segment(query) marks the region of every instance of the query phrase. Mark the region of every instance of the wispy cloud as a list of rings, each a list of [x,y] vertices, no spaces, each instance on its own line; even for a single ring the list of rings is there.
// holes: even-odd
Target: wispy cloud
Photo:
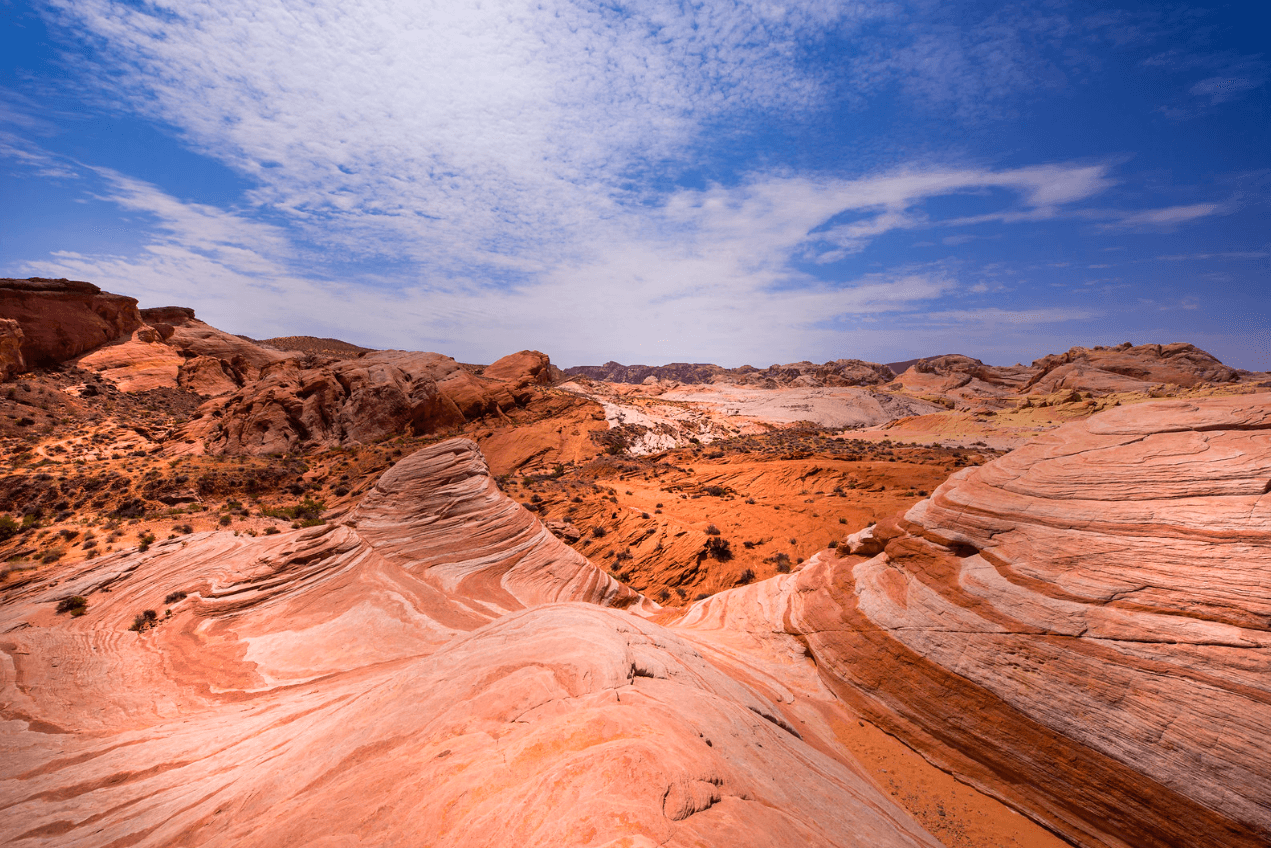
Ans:
[[[1112,229],[1153,230],[1167,230],[1202,218],[1229,213],[1232,209],[1228,204],[1218,203],[1198,203],[1129,212],[1105,212],[1106,216],[1114,219],[1103,226]]]
[[[984,267],[971,274],[953,260],[924,263],[898,251],[881,258],[890,235],[922,232],[925,246],[951,248],[1059,221],[1084,231],[1168,231],[1231,211],[1235,203],[1170,193],[1172,206],[1144,210],[1142,195],[1120,190],[1128,153],[1031,163],[999,150],[975,157],[953,141],[874,157],[839,152],[795,165],[791,158],[737,155],[732,142],[886,102],[965,128],[1008,112],[1026,97],[1066,89],[1097,66],[1090,47],[1097,42],[1145,49],[1162,31],[1161,15],[1109,11],[1083,17],[1063,3],[943,4],[902,0],[684,3],[668,0],[603,5],[579,0],[494,0],[462,4],[257,0],[47,0],[48,19],[109,108],[137,112],[178,136],[182,144],[238,172],[252,188],[220,207],[181,198],[133,175],[52,155],[17,134],[0,138],[0,154],[25,172],[78,179],[79,197],[112,203],[136,223],[143,249],[126,257],[67,251],[24,266],[33,273],[78,276],[158,302],[187,302],[213,321],[252,334],[299,326],[376,345],[431,346],[476,360],[519,346],[545,347],[568,363],[603,355],[638,359],[804,357],[813,349],[862,355],[859,345],[890,343],[864,326],[884,318],[933,340],[961,325],[991,336],[991,325],[1060,324],[1094,312],[1044,307],[989,312],[964,308],[1006,271]],[[1176,90],[1202,107],[1250,90],[1260,65],[1231,61],[1167,69],[1188,77]],[[33,104],[0,105],[0,121],[19,122]]]

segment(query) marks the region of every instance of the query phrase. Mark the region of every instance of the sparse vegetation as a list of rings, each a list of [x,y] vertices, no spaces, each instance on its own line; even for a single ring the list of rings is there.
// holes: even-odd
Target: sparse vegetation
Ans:
[[[158,617],[156,611],[151,609],[147,609],[140,614],[135,616],[133,623],[129,629],[131,631],[142,632],[157,625]]]
[[[79,617],[86,613],[88,603],[86,597],[75,595],[64,598],[58,602],[56,609],[56,613],[69,613],[73,617]]]

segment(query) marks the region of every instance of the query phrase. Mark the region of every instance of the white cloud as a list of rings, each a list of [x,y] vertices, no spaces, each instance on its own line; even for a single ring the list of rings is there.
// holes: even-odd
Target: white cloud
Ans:
[[[145,249],[136,256],[92,256],[68,252],[28,265],[31,273],[78,276],[153,304],[183,302],[217,325],[254,335],[299,332],[342,336],[375,346],[431,347],[469,359],[488,359],[517,347],[539,347],[568,362],[605,357],[730,360],[800,358],[815,349],[864,356],[857,344],[886,342],[848,324],[925,307],[957,324],[958,279],[946,266],[911,264],[845,278],[831,267],[893,232],[940,226],[1018,223],[1081,215],[1127,227],[1167,226],[1187,220],[1187,209],[1089,215],[1086,203],[1113,187],[1112,162],[1056,163],[1001,169],[975,164],[913,165],[851,176],[766,170],[728,185],[659,191],[644,177],[684,166],[711,127],[817,113],[841,86],[870,95],[896,83],[924,101],[966,116],[1017,91],[1062,84],[1060,65],[1033,49],[1055,47],[1073,30],[1063,17],[1017,10],[978,20],[964,34],[947,21],[918,33],[900,5],[809,0],[784,3],[642,1],[619,5],[567,0],[484,0],[468,4],[377,0],[296,4],[275,0],[49,0],[57,24],[90,42],[95,75],[115,102],[177,129],[190,146],[246,175],[257,184],[233,210],[183,201],[126,174],[62,163],[103,187],[94,194],[151,223]],[[972,217],[940,218],[927,210],[930,199],[970,193],[1002,199],[996,211]],[[371,258],[410,266],[392,279],[340,278],[333,270]],[[852,44],[839,68],[803,60],[823,38]],[[1002,314],[1002,321],[1051,318],[1036,312]]]
[[[431,262],[477,263],[532,249],[553,258],[570,245],[561,237],[581,222],[612,214],[628,171],[680,151],[712,116],[754,109],[805,110],[820,102],[822,82],[799,68],[793,40],[839,29],[871,13],[862,5],[815,2],[769,4],[721,3],[687,7],[669,0],[620,7],[562,0],[489,0],[483,3],[428,4],[391,0],[300,6],[257,0],[210,0],[140,6],[107,0],[55,0],[63,23],[90,35],[111,64],[119,96],[181,130],[195,147],[260,181],[251,201],[290,213],[316,239],[353,251],[406,251]]]
[[[1215,215],[1227,214],[1232,210],[1228,204],[1216,203],[1198,203],[1135,211],[1136,212],[1106,213],[1108,218],[1114,216],[1115,220],[1103,226],[1109,229],[1135,229],[1140,230],[1171,229],[1179,225]]]
[[[939,265],[911,266],[830,282],[799,270],[793,262],[830,244],[854,251],[885,232],[910,227],[923,218],[917,207],[931,197],[992,187],[1009,189],[1026,212],[1031,203],[1081,199],[1112,183],[1103,169],[1078,164],[995,171],[980,168],[908,169],[852,180],[761,176],[740,187],[678,191],[656,206],[613,207],[608,216],[579,224],[568,256],[551,264],[508,256],[507,266],[522,273],[516,284],[497,286],[457,269],[430,269],[425,282],[404,286],[374,279],[324,280],[284,229],[246,214],[178,200],[149,184],[102,168],[88,172],[102,184],[96,196],[149,220],[150,241],[138,257],[92,256],[66,253],[27,266],[27,273],[87,278],[108,289],[133,294],[149,305],[176,303],[192,306],[209,322],[250,335],[304,332],[339,336],[375,346],[428,347],[473,360],[491,359],[511,348],[538,347],[573,364],[603,355],[659,361],[698,359],[729,361],[802,358],[811,349],[850,353],[841,327],[877,315],[900,315],[960,295],[956,278]],[[843,212],[865,215],[857,225],[823,227]],[[670,340],[655,349],[649,339]]]
[[[1233,77],[1219,76],[1205,79],[1194,84],[1188,89],[1191,94],[1209,99],[1211,105],[1216,105],[1220,103],[1235,99],[1245,92],[1259,87],[1264,83],[1264,79],[1237,76]]]

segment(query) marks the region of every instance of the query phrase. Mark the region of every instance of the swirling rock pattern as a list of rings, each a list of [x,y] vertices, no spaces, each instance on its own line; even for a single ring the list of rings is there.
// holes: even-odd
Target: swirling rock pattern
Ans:
[[[1171,402],[1116,409],[1058,430],[988,465],[959,472],[896,523],[874,528],[871,540],[885,552],[856,565],[823,553],[794,575],[715,597],[692,612],[684,625],[719,632],[779,630],[805,638],[825,680],[840,697],[956,773],[1081,844],[1092,846],[1264,846],[1271,842],[1271,486],[1271,395]]]
[[[6,845],[459,846],[498,845],[737,845],[938,846],[936,842],[864,777],[851,758],[831,748],[834,707],[792,639],[781,635],[752,662],[719,640],[694,641],[652,621],[659,609],[558,541],[531,514],[498,492],[474,444],[455,439],[421,450],[395,466],[342,522],[259,539],[208,532],[85,563],[55,582],[39,578],[11,586],[0,608],[0,839]],[[75,594],[88,599],[87,613],[77,618],[54,613],[54,602]],[[129,622],[146,608],[155,610],[157,625],[130,632]],[[783,665],[804,669],[783,684],[765,670]]]

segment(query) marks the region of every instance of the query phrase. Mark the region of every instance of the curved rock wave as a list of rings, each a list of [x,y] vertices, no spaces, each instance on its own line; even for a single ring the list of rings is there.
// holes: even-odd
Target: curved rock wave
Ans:
[[[453,439],[418,451],[395,466],[342,522],[257,539],[220,532],[182,537],[82,564],[56,581],[37,579],[11,587],[0,609],[0,807],[0,841],[7,845],[600,845],[801,845],[937,847],[938,843],[827,742],[826,704],[794,706],[790,688],[763,674],[763,665],[692,640],[650,620],[660,610],[551,536],[531,514],[498,492],[474,443]],[[87,613],[76,618],[54,612],[57,600],[86,597]]]
[[[1271,396],[1257,395],[1125,407],[1064,427],[983,467],[962,470],[894,524],[873,529],[885,552],[857,565],[822,553],[797,574],[721,594],[696,606],[682,623],[685,628],[714,632],[787,633],[805,642],[826,684],[842,699],[949,770],[1084,846],[1265,846],[1271,838],[1271,576]]]

